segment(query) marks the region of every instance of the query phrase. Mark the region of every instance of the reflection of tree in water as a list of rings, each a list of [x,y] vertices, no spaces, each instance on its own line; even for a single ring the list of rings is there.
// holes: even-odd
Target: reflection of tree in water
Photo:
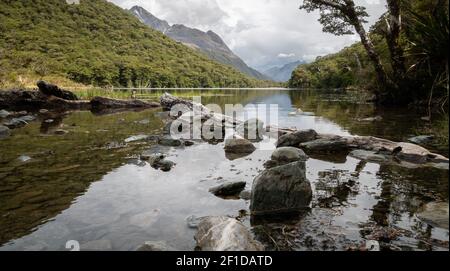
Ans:
[[[321,207],[330,208],[339,206],[348,201],[349,196],[357,194],[356,182],[355,178],[345,171],[339,170],[332,170],[328,171],[323,171],[318,174],[319,178],[315,184],[316,195],[315,196],[318,206]]]

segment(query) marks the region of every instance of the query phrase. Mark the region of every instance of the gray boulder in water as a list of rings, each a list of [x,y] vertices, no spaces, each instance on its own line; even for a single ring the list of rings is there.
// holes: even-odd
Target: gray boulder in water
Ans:
[[[434,140],[434,136],[428,135],[423,135],[414,137],[408,139],[409,142],[420,145],[425,145],[430,143]]]
[[[255,240],[250,232],[242,223],[235,219],[221,216],[219,217],[206,217],[199,223],[197,232],[194,239],[197,241],[197,249],[204,251],[263,251],[264,247],[261,243]]]
[[[306,153],[335,153],[344,152],[349,150],[349,146],[347,142],[344,138],[336,137],[334,138],[326,138],[316,139],[316,140],[303,143],[300,144],[300,147],[305,150]]]
[[[225,146],[224,148],[227,153],[241,153],[248,154],[253,153],[256,149],[256,148],[249,140],[242,138],[229,138],[225,140]]]
[[[252,215],[271,215],[281,213],[297,212],[309,207],[312,197],[312,192],[310,183],[306,177],[304,160],[264,170],[261,174],[256,177],[253,183],[250,208]]]
[[[279,138],[277,142],[277,147],[297,147],[302,143],[312,141],[316,139],[317,139],[318,135],[316,131],[312,130],[300,130],[302,131],[298,131],[288,134],[284,135]]]

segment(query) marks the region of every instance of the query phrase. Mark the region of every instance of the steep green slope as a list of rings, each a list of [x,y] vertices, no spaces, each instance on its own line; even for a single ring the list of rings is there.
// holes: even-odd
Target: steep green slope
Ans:
[[[250,87],[264,84],[263,82],[251,79],[230,67],[216,63],[191,49],[168,38],[158,31],[150,29],[126,11],[104,0],[82,0],[80,4],[67,4],[65,0],[1,0],[0,5],[0,83],[17,82],[26,76],[43,77],[50,75],[55,75],[84,84],[101,86],[190,87]]]

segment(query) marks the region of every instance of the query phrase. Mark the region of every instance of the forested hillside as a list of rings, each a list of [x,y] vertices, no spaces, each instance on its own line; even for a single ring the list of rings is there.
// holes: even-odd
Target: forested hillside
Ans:
[[[205,56],[183,45],[172,40],[161,33],[149,28],[128,12],[104,0],[82,0],[80,4],[67,4],[65,0],[1,0],[0,8],[0,86],[20,86],[27,78],[38,79],[50,76],[87,85],[106,86],[169,87],[240,87],[261,86],[265,83],[250,78],[228,66],[211,61]]]

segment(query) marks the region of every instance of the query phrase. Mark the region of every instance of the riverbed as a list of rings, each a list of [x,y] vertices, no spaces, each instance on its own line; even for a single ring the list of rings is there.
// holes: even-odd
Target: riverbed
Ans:
[[[448,202],[448,169],[426,168],[410,168],[366,162],[347,156],[312,157],[306,162],[307,176],[313,188],[313,198],[310,210],[296,217],[276,222],[253,221],[249,215],[249,200],[237,198],[219,198],[208,192],[209,188],[227,181],[245,181],[249,190],[253,180],[264,168],[263,164],[269,159],[275,147],[275,141],[268,139],[253,154],[230,161],[225,155],[223,143],[196,142],[191,147],[167,147],[143,140],[126,140],[135,135],[162,135],[167,115],[160,109],[103,114],[79,111],[62,114],[37,114],[37,120],[22,128],[13,130],[10,137],[0,141],[0,250],[66,250],[66,241],[75,240],[84,248],[95,250],[135,250],[146,241],[163,241],[177,250],[195,250],[195,229],[189,225],[195,218],[220,215],[235,217],[244,223],[265,246],[267,250],[341,250],[358,249],[368,240],[379,238],[385,250],[448,250],[449,230],[431,225],[418,218],[417,214],[425,204],[432,202]],[[433,134],[436,138],[424,147],[448,157],[448,113],[430,115],[415,109],[376,108],[354,93],[343,93],[296,90],[264,89],[259,90],[169,90],[176,95],[185,97],[202,96],[202,104],[235,104],[278,105],[276,112],[259,117],[268,124],[297,129],[312,129],[324,134],[375,136],[395,141],[405,141],[416,135]],[[165,153],[176,165],[168,172],[152,168],[147,162],[140,160],[140,154],[145,151]],[[162,92],[139,91],[138,97],[155,100]],[[255,116],[253,108],[249,106],[238,112],[238,117]],[[68,133],[55,135],[54,131],[62,129]],[[268,116],[278,115],[277,124]]]

